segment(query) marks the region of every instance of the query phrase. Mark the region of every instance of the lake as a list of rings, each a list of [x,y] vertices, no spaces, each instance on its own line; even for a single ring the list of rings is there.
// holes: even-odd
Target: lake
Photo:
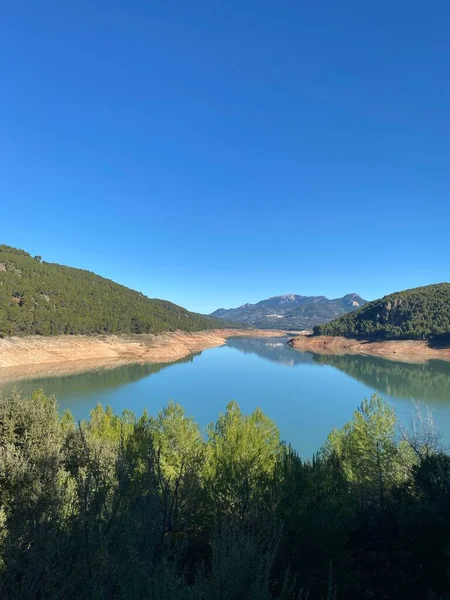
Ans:
[[[225,346],[210,349],[171,364],[134,364],[112,368],[101,368],[73,375],[30,379],[0,384],[0,389],[6,393],[16,385],[25,395],[38,388],[57,396],[61,410],[70,409],[76,420],[87,418],[90,411],[97,403],[111,406],[116,413],[128,408],[140,415],[145,407],[153,415],[171,398],[184,406],[188,414],[196,419],[202,427],[215,420],[230,400],[236,400],[244,412],[251,412],[257,405],[277,423],[283,439],[289,442],[305,457],[309,457],[322,445],[333,426],[340,427],[352,417],[352,413],[364,398],[376,392],[393,404],[402,420],[409,420],[412,408],[412,399],[424,400],[431,407],[446,444],[450,443],[450,362],[432,361],[424,366],[394,362],[379,358],[363,356],[326,356],[296,351],[286,344],[288,337],[278,338],[230,338]]]

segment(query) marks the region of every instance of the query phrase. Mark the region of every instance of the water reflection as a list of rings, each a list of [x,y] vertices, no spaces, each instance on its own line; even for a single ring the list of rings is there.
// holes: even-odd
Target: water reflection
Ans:
[[[409,419],[411,408],[410,398],[422,399],[433,407],[440,428],[444,434],[444,443],[450,443],[450,363],[434,361],[424,365],[411,365],[368,356],[325,356],[294,350],[287,343],[288,337],[274,338],[230,338],[225,346],[205,351],[196,356],[191,355],[175,363],[161,364],[131,364],[115,367],[111,365],[72,374],[47,373],[44,377],[33,376],[19,381],[0,381],[0,390],[6,392],[16,385],[27,396],[36,388],[43,388],[45,393],[57,395],[61,410],[70,409],[76,421],[87,418],[97,403],[110,406],[119,414],[125,407],[140,415],[145,408],[155,415],[171,398],[183,405],[188,415],[193,416],[202,427],[215,420],[230,400],[236,400],[245,412],[251,412],[257,406],[275,420],[280,429],[282,439],[289,441],[304,456],[311,456],[323,444],[332,427],[340,427],[351,418],[354,410],[364,398],[377,391],[387,400],[393,403],[400,418]]]
[[[266,360],[291,367],[312,366],[331,366],[381,394],[396,398],[414,398],[430,402],[450,402],[450,362],[438,361],[431,361],[425,364],[411,364],[392,361],[383,358],[357,355],[323,355],[293,350],[287,343],[288,337],[272,338],[236,338],[228,338],[227,346],[243,353],[256,355]],[[40,387],[54,394],[61,400],[68,397],[90,395],[115,389],[146,378],[174,365],[182,363],[191,363],[198,354],[190,355],[173,363],[151,364],[128,364],[117,367],[97,368],[79,373],[60,376],[36,377],[1,386],[4,393],[16,386],[27,394]]]
[[[309,353],[305,353],[294,350],[286,343],[290,337],[284,336],[279,338],[247,338],[243,337],[229,338],[227,341],[227,346],[237,349],[246,354],[256,354],[261,357],[271,361],[284,364],[288,366],[293,366],[303,364],[312,364],[314,361],[313,355]]]
[[[398,398],[411,398],[429,401],[450,402],[450,362],[434,360],[424,364],[412,364],[393,361],[377,357],[358,355],[325,355],[293,350],[286,342],[288,338],[264,339],[252,338],[230,338],[226,344],[245,353],[254,353],[265,359],[291,366],[310,364],[331,366],[347,374],[347,375],[382,394]]]
[[[412,364],[390,361],[382,358],[357,355],[313,355],[314,363],[335,367],[348,375],[383,394],[399,398],[411,398],[429,401],[437,401],[441,402],[450,400],[450,362],[433,360],[425,364]]]
[[[148,377],[176,364],[192,362],[201,352],[195,354],[191,354],[172,363],[139,363],[127,364],[116,367],[99,367],[94,369],[72,374],[55,376],[29,378],[20,381],[2,385],[1,389],[3,393],[7,393],[16,386],[25,395],[31,394],[34,390],[42,388],[47,393],[54,394],[60,400],[72,396],[83,396],[113,390]]]

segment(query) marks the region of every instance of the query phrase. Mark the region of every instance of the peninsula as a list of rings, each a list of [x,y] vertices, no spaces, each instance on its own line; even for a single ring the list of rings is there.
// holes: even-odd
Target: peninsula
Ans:
[[[450,284],[442,283],[394,293],[369,303],[352,313],[345,315],[326,324],[315,326],[311,335],[301,335],[289,341],[292,347],[302,351],[309,351],[322,354],[367,354],[405,362],[425,362],[432,359],[437,359],[450,361]]]

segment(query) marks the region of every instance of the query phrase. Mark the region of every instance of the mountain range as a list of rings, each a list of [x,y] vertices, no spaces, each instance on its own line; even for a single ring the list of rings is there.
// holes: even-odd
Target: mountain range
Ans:
[[[329,299],[324,296],[306,296],[291,294],[271,297],[254,304],[245,304],[236,308],[228,309],[221,308],[211,313],[211,317],[217,318],[239,323],[256,328],[303,329],[311,329],[317,325],[323,324],[357,309],[368,302],[355,293],[350,293],[341,298]]]

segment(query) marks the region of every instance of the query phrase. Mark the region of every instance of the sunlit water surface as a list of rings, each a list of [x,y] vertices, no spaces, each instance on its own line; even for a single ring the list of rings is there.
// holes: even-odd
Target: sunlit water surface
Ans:
[[[38,378],[0,384],[0,389],[6,393],[15,385],[27,395],[37,387],[57,396],[61,410],[70,409],[76,420],[88,417],[90,410],[98,403],[109,405],[118,413],[127,407],[139,415],[146,407],[151,414],[156,414],[170,398],[183,405],[189,415],[193,416],[202,427],[215,420],[230,400],[236,400],[244,412],[251,412],[257,405],[277,423],[283,439],[289,442],[305,457],[310,457],[323,443],[332,428],[341,426],[352,417],[353,412],[363,399],[376,392],[392,403],[403,421],[409,421],[412,408],[412,399],[423,400],[431,407],[445,443],[450,445],[450,362],[432,361],[425,365],[413,365],[364,356],[324,356],[296,351],[286,344],[288,338],[230,338],[225,346],[208,350],[175,363],[154,365],[135,364],[111,368],[101,368],[69,376]]]

